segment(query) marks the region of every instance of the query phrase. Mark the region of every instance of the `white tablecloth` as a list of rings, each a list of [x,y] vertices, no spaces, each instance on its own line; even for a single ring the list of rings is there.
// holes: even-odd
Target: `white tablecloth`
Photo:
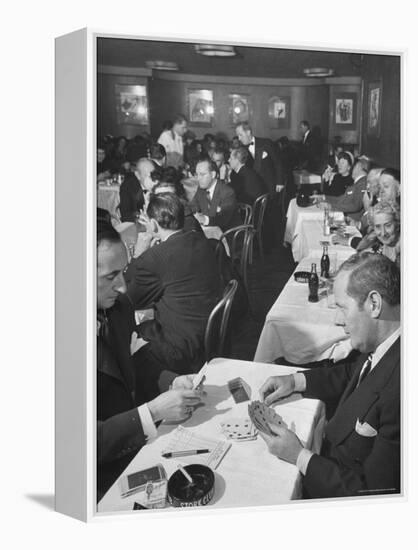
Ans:
[[[322,222],[324,214],[323,215],[323,210],[316,206],[300,207],[296,204],[296,199],[292,199],[289,204],[287,214],[287,218],[284,239],[284,241],[292,246],[292,251],[295,261],[299,261],[304,256],[301,252],[300,247],[300,235],[302,227],[302,222],[305,220],[317,220]]]
[[[331,242],[331,236],[325,237],[323,234],[323,225],[324,213],[323,209],[317,206],[303,207],[297,206],[296,199],[292,199],[289,204],[287,215],[287,219],[284,239],[285,243],[290,244],[292,248],[292,253],[295,261],[298,262],[303,258],[313,251],[317,251],[322,249],[321,241]],[[350,247],[338,246],[333,248],[340,251],[343,256],[348,254],[347,258],[353,253]],[[361,236],[359,232],[353,227],[347,227],[347,231],[352,235],[356,235]],[[338,214],[343,218],[343,213]]]
[[[351,343],[342,327],[335,325],[336,313],[336,308],[329,308],[325,288],[321,289],[319,295],[319,302],[313,303],[308,301],[308,284],[296,282],[292,274],[280,295],[268,313],[259,340],[254,361],[271,362],[280,357],[284,357],[292,363],[300,364],[327,359],[340,360],[347,356],[351,349]],[[310,271],[311,263],[316,262],[318,271],[320,264],[320,255],[313,254],[302,260],[295,271]],[[344,261],[337,256],[337,266]],[[351,250],[347,246],[347,253]],[[351,254],[355,252],[352,248]]]
[[[215,471],[215,492],[213,500],[208,506],[217,508],[239,506],[272,505],[290,501],[301,497],[301,476],[295,466],[278,459],[270,454],[263,440],[259,436],[256,440],[244,442],[234,442]],[[271,375],[295,372],[292,368],[219,358],[211,361],[207,368],[205,387],[207,394],[205,398],[205,406],[197,409],[190,420],[182,425],[192,428],[203,437],[223,438],[220,424],[227,414],[241,417],[248,416],[248,401],[236,405],[225,384],[232,378],[240,376],[251,386],[252,399],[259,399],[258,391],[263,382]],[[293,429],[306,447],[319,453],[324,423],[324,406],[319,400],[303,399],[298,394],[283,401],[274,408],[283,418],[289,428]],[[137,455],[127,468],[124,473],[131,473],[149,467],[158,463],[162,463],[167,472],[168,477],[175,471],[179,462],[183,464],[194,463],[204,460],[199,456],[187,457],[180,459],[163,459],[160,452],[166,447],[175,426],[162,424],[158,429],[159,437],[148,443]],[[126,499],[121,499],[117,480],[98,504],[98,512],[132,510],[135,495]]]
[[[104,209],[109,211],[111,215],[119,219],[119,214],[118,209],[120,201],[120,185],[113,185],[99,184],[97,188],[97,206]]]

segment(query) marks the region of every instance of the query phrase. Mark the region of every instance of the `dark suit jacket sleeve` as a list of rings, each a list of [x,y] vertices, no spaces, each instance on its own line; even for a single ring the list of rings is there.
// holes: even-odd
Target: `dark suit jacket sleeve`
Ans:
[[[385,400],[380,410],[380,425],[377,436],[366,438],[355,433],[354,437],[359,438],[359,458],[353,457],[352,462],[352,468],[340,463],[336,460],[317,455],[313,455],[310,459],[303,484],[312,498],[323,498],[341,496],[386,494],[400,492],[400,460],[399,387],[394,387],[392,396]],[[370,446],[369,453],[366,459],[362,463],[360,454],[365,444]]]
[[[360,212],[363,208],[363,191],[366,187],[366,181],[364,177],[364,184],[359,182],[352,186],[352,189],[348,188],[343,195],[338,197],[332,196],[327,197],[327,201],[329,201],[333,208],[341,211],[348,214]]]
[[[153,260],[155,251],[152,249],[146,251],[140,256],[132,261],[128,268],[126,276],[127,286],[127,295],[135,309],[144,309],[152,306],[162,296],[163,292],[162,282],[158,275],[157,269]]]
[[[134,212],[136,209],[134,197],[132,194],[132,190],[130,184],[129,186],[129,181],[124,181],[121,186],[120,191],[120,205],[119,205],[121,216],[121,221],[123,222],[134,221]]]
[[[103,421],[98,421],[97,426],[97,459],[99,463],[103,463],[122,458],[126,455],[139,450],[146,442],[146,437],[144,434],[137,408],[113,416]]]
[[[303,372],[306,380],[306,389],[303,393],[304,397],[319,399],[325,402],[325,404],[333,404],[340,399],[345,389],[348,382],[351,378],[358,363],[344,363],[344,364],[320,368],[316,368]]]
[[[198,189],[195,194],[192,200],[190,201],[189,206],[192,212],[195,213],[200,212],[201,208],[201,206],[199,200],[199,192],[198,194],[199,189]]]
[[[233,219],[237,212],[238,206],[235,193],[233,189],[229,187],[224,184],[223,186],[221,204],[221,211],[213,216],[209,216],[209,225],[214,226],[219,226],[222,230],[226,230],[231,227],[232,227],[231,223]]]
[[[287,183],[285,179],[285,175],[282,162],[276,147],[269,139],[268,142],[267,152],[271,157],[273,162],[276,175],[276,185],[284,185]]]

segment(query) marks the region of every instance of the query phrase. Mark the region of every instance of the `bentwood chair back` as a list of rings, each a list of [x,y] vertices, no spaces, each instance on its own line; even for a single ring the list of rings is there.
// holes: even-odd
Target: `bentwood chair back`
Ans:
[[[264,218],[268,200],[269,196],[268,194],[263,194],[256,199],[253,206],[253,211],[252,215],[251,222],[254,227],[261,258],[264,263],[264,255],[262,237],[262,231]],[[252,248],[251,250],[250,259],[250,263],[252,263]]]
[[[222,357],[224,353],[225,342],[227,334],[232,304],[238,286],[238,282],[234,279],[229,281],[224,290],[222,299],[215,306],[209,316],[206,328],[204,341],[205,347],[205,359],[208,363],[213,357]]]
[[[252,212],[252,206],[246,203],[241,202],[239,203],[238,204],[238,208],[240,216],[242,220],[243,224],[250,224],[253,210]]]
[[[247,270],[252,246],[253,236],[255,232],[254,227],[250,224],[244,224],[242,225],[231,228],[223,233],[217,245],[216,254],[218,261],[220,273],[224,273],[223,264],[225,260],[225,242],[229,244],[230,258],[231,262],[238,270],[244,284],[246,291],[248,295],[248,277]]]

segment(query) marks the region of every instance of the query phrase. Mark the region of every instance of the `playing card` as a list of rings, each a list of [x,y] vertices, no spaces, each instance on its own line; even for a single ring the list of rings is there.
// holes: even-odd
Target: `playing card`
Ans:
[[[238,377],[238,378],[233,379],[228,382],[228,387],[233,397],[235,402],[238,403],[249,400],[251,396],[251,388],[242,378]]]
[[[221,423],[222,430],[225,436],[229,439],[236,441],[246,441],[256,439],[257,435],[257,431],[251,421],[248,417],[244,418],[240,418],[230,417]]]
[[[282,417],[275,412],[272,408],[259,401],[254,401],[248,405],[248,410],[250,418],[256,428],[260,431],[269,435],[275,435],[271,429],[269,424],[280,426],[285,426]]]

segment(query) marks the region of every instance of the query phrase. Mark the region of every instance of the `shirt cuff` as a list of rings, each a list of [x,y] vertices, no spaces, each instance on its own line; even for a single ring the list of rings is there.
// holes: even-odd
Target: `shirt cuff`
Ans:
[[[206,215],[204,215],[204,221],[203,225],[206,226],[210,225],[209,224],[209,220],[210,221],[208,216]]]
[[[314,453],[311,451],[307,449],[303,448],[300,452],[297,458],[296,465],[296,466],[303,475],[306,475],[308,464],[310,460]]]
[[[293,374],[295,385],[294,392],[304,392],[306,389],[306,379],[303,373],[299,372]]]
[[[147,439],[149,439],[157,437],[157,430],[155,425],[148,407],[146,403],[138,407],[138,412],[144,433]]]

